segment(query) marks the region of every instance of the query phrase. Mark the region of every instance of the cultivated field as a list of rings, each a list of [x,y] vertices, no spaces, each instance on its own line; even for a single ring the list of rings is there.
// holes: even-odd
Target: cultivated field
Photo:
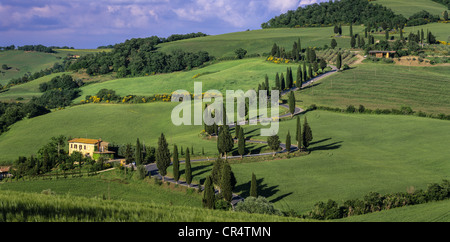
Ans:
[[[242,90],[245,92],[252,89],[256,90],[259,84],[264,82],[267,73],[271,87],[275,86],[275,76],[277,72],[281,75],[282,72],[286,77],[286,69],[291,66],[295,77],[298,64],[275,64],[265,60],[265,58],[250,58],[241,60],[220,62],[198,69],[167,74],[160,74],[152,76],[118,79],[100,83],[92,84],[82,88],[82,96],[73,102],[78,103],[88,95],[94,95],[100,90],[105,88],[115,90],[117,94],[122,96],[129,95],[148,96],[156,94],[170,94],[175,91],[180,90],[186,90],[194,94],[194,82],[202,82],[203,92],[211,90],[217,90],[225,94],[227,90]]]
[[[450,68],[447,66],[425,67],[414,67],[402,66],[391,64],[381,64],[365,63],[317,82],[313,88],[309,88],[296,93],[296,98],[299,102],[298,105],[306,108],[313,104],[321,106],[345,108],[349,105],[358,106],[363,105],[367,108],[374,109],[400,109],[401,106],[409,106],[415,111],[420,111],[437,114],[441,113],[450,114],[450,97],[448,94],[450,91]]]
[[[407,18],[414,14],[419,12],[423,10],[430,12],[431,14],[438,15],[442,18],[442,14],[447,8],[443,5],[430,0],[415,0],[411,1],[399,0],[378,0],[373,3],[377,3],[392,9],[395,13],[400,14]]]
[[[246,49],[249,54],[260,54],[269,53],[274,43],[288,50],[292,50],[293,43],[300,38],[302,44],[302,48],[311,47],[322,47],[326,45],[330,46],[332,37],[334,37],[333,27],[307,28],[290,28],[270,29],[256,30],[204,37],[160,44],[160,51],[169,52],[176,49],[180,49],[192,51],[198,51],[202,50],[207,51],[212,55],[216,57],[226,57],[235,56],[234,50],[241,48]],[[350,48],[350,37],[337,38],[338,47],[343,48]],[[343,27],[343,36],[349,36],[349,27]],[[360,26],[354,26],[354,33],[365,30]]]
[[[387,193],[392,192],[404,192],[408,187],[413,186],[417,189],[425,189],[429,183],[436,182],[449,178],[450,166],[448,162],[449,149],[446,140],[450,140],[450,127],[446,121],[408,116],[344,114],[321,111],[314,111],[307,114],[308,121],[313,131],[314,140],[311,146],[312,153],[307,156],[281,160],[277,160],[253,163],[240,163],[238,159],[234,161],[232,168],[238,183],[234,192],[241,193],[245,198],[248,194],[252,172],[256,175],[260,186],[259,194],[266,197],[279,208],[286,211],[291,209],[303,212],[309,211],[316,202],[332,199],[339,202],[349,199],[361,198],[371,192]],[[280,138],[283,143],[289,130],[294,144],[296,119],[289,121],[281,122]],[[202,180],[210,173],[212,165],[205,163],[201,163],[195,168],[199,174],[193,179]],[[260,137],[256,127],[246,126],[247,136],[253,136],[253,139],[266,141],[266,138]]]

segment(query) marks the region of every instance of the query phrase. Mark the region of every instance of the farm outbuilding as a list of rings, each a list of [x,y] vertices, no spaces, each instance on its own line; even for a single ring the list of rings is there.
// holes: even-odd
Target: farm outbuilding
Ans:
[[[384,58],[382,57],[389,58],[393,58],[396,53],[396,51],[369,51],[369,55],[372,56],[374,56],[378,58]]]

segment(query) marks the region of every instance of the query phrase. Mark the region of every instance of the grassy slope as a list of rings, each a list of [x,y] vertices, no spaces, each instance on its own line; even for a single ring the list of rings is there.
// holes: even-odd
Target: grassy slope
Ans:
[[[435,35],[437,40],[445,41],[448,42],[450,37],[450,24],[448,23],[430,23],[430,24],[418,26],[408,27],[406,27],[404,31],[407,33],[403,36],[407,36],[409,32],[417,33],[417,31],[419,31],[423,29],[425,34],[426,34],[428,29],[434,35]]]
[[[383,193],[403,191],[409,186],[425,189],[427,184],[449,178],[450,166],[448,162],[449,151],[446,140],[450,140],[450,127],[448,121],[444,121],[406,116],[366,115],[351,115],[319,111],[315,111],[307,114],[308,120],[312,128],[314,139],[311,148],[313,152],[310,156],[256,163],[233,164],[232,168],[237,178],[238,183],[235,191],[248,195],[252,172],[260,182],[259,194],[268,197],[277,207],[285,210],[292,209],[303,212],[309,211],[316,202],[331,199],[340,202],[347,199],[360,198],[372,191]],[[280,139],[284,142],[288,129],[292,135],[296,130],[296,120],[281,122]],[[201,170],[197,171],[201,174],[196,179],[200,180],[208,175],[211,167],[200,163]],[[248,132],[258,135],[251,127],[245,127]],[[255,139],[267,140],[256,136]]]
[[[7,70],[5,74],[0,74],[0,84],[4,85],[8,83],[9,79],[14,78],[21,77],[28,72],[33,73],[53,66],[55,62],[60,62],[62,61],[57,59],[55,54],[52,54],[37,52],[11,51],[4,51],[0,53],[0,61],[1,65],[6,63],[11,69]]]
[[[77,222],[81,221],[98,222],[133,222],[137,221],[150,222],[290,222],[300,222],[304,220],[276,216],[260,215],[253,215],[246,213],[228,212],[180,206],[164,205],[152,203],[139,203],[116,201],[112,201],[97,199],[90,199],[72,196],[51,196],[38,194],[34,194],[11,192],[2,192],[0,195],[2,202],[1,207],[5,212],[1,219],[6,218],[7,221],[23,222],[28,221],[44,221],[63,222],[72,221]],[[23,211],[27,209],[25,213]]]
[[[54,136],[64,135],[68,137],[95,138],[101,138],[109,142],[118,144],[135,143],[137,138],[146,145],[156,147],[159,136],[163,131],[170,146],[176,144],[184,149],[194,147],[195,155],[199,155],[204,147],[205,156],[215,157],[217,152],[217,146],[215,141],[203,140],[199,134],[203,130],[203,126],[173,126],[171,119],[171,113],[176,104],[168,103],[152,103],[135,105],[119,104],[91,104],[69,108],[31,119],[22,120],[11,126],[10,130],[0,136],[0,161],[11,161],[16,159],[20,156],[29,156],[34,154]],[[254,146],[254,149],[258,149],[262,146]]]
[[[359,65],[353,69],[342,72],[317,82],[318,86],[298,92],[296,96],[300,106],[307,107],[312,104],[336,107],[345,108],[349,105],[357,106],[361,104],[367,108],[374,109],[378,108],[383,109],[399,108],[403,105],[409,106],[416,111],[423,111],[427,113],[441,113],[450,114],[450,98],[448,94],[450,91],[450,70],[447,66],[433,67],[410,67],[386,64],[372,64],[368,63]]]
[[[195,192],[189,193],[182,189],[169,188],[157,185],[148,180],[138,180],[137,178],[126,175],[118,170],[106,172],[96,176],[76,178],[45,180],[21,181],[9,182],[0,184],[0,190],[6,191],[6,190],[31,193],[38,193],[49,189],[57,195],[67,195],[84,197],[89,198],[100,198],[104,197],[112,200],[145,203],[157,203],[163,205],[188,206],[193,207],[201,207],[201,195]]]
[[[373,3],[380,4],[389,8],[393,10],[396,14],[401,14],[407,18],[414,14],[423,10],[430,12],[431,14],[438,15],[442,18],[442,14],[447,8],[443,5],[430,0],[412,0],[414,1],[408,0],[378,0]]]
[[[86,95],[94,95],[103,88],[116,90],[116,93],[122,96],[129,95],[140,95],[169,94],[178,90],[185,90],[194,93],[194,82],[202,82],[203,88],[203,92],[214,89],[221,91],[224,95],[227,90],[241,90],[246,91],[252,89],[256,89],[260,83],[264,82],[266,73],[268,75],[271,87],[275,85],[275,76],[276,72],[283,73],[286,75],[286,67],[292,67],[296,71],[298,64],[275,64],[267,61],[263,58],[251,58],[247,59],[232,61],[225,61],[210,65],[204,68],[188,71],[157,75],[153,76],[119,79],[91,85],[82,88],[82,96],[73,102],[77,103],[84,99]],[[198,74],[204,74],[197,78],[192,78]]]
[[[403,191],[411,185],[419,189],[425,189],[427,184],[449,178],[450,166],[448,162],[449,152],[445,141],[450,139],[450,129],[447,121],[406,116],[364,115],[353,115],[319,111],[308,113],[308,120],[314,133],[314,141],[311,147],[313,152],[310,156],[254,163],[233,164],[232,168],[236,176],[238,183],[235,191],[247,196],[250,184],[251,174],[255,173],[260,184],[259,194],[267,197],[279,208],[285,210],[293,209],[302,212],[309,211],[315,202],[333,199],[339,202],[347,199],[360,198],[372,191],[383,193]],[[140,202],[150,201],[159,203],[166,199],[185,206],[187,198],[180,194],[167,195],[163,190],[157,195],[151,193],[159,190],[150,191],[143,185],[126,185],[113,181],[109,185],[106,178],[88,178],[80,180],[36,181],[32,183],[20,183],[3,184],[3,189],[33,192],[39,192],[45,189],[51,189],[59,194],[69,193],[75,196],[97,197],[106,194],[108,185],[112,199]],[[354,217],[355,221],[397,221],[401,215],[393,212],[392,217],[388,214],[378,219],[377,214],[365,218]],[[196,181],[208,175],[212,166],[202,163],[193,165]],[[296,120],[281,122],[280,136],[283,141],[287,131],[294,132]],[[43,137],[43,132],[30,128],[23,131],[28,133],[29,137],[38,136]],[[412,216],[415,210],[404,211],[412,221],[422,221],[428,218]],[[246,127],[247,132],[255,135],[255,139],[266,139],[257,136],[256,127]],[[434,219],[441,213],[434,211],[428,219]],[[133,142],[136,131],[130,130],[130,141]],[[201,143],[201,139],[190,135],[191,141]],[[90,105],[85,107],[109,107],[106,105]],[[147,105],[121,105],[135,108]],[[447,206],[443,205],[436,210],[443,212]],[[422,210],[434,209],[424,204]],[[158,132],[162,127],[158,127],[155,132],[148,128],[149,133]],[[164,129],[178,129],[166,125]],[[47,122],[48,125],[55,126],[55,122]],[[38,130],[39,125],[29,125]],[[65,127],[73,127],[71,122]],[[116,122],[109,124],[118,127]],[[79,115],[84,112],[77,112],[74,116]],[[176,137],[171,133],[169,139]],[[126,133],[116,132],[117,134],[126,135]],[[79,121],[87,117],[81,116]]]
[[[235,56],[234,51],[239,48],[243,48],[247,50],[249,54],[261,54],[270,52],[274,43],[285,48],[287,51],[292,50],[293,43],[301,38],[302,48],[311,47],[323,47],[325,44],[330,46],[331,40],[334,35],[333,27],[324,27],[322,28],[299,28],[295,29],[286,28],[258,30],[232,33],[220,35],[203,37],[161,44],[161,51],[168,52],[176,49],[180,49],[192,51],[198,51],[202,50],[207,51],[214,56],[218,57],[231,56]],[[350,48],[350,38],[337,38],[338,46],[342,48]],[[349,36],[349,27],[343,27],[343,36]],[[363,27],[359,26],[354,26],[354,32],[363,31]]]
[[[20,155],[29,155],[33,154],[52,137],[60,134],[73,137],[101,138],[110,142],[122,144],[129,143],[135,144],[137,137],[147,145],[151,145],[155,146],[160,133],[164,132],[168,138],[169,143],[185,144],[185,147],[196,144],[199,153],[202,146],[205,146],[206,151],[216,150],[216,144],[213,142],[204,141],[196,137],[204,127],[191,126],[187,127],[174,127],[172,123],[170,114],[175,105],[170,103],[153,103],[155,104],[132,105],[109,105],[105,104],[77,106],[35,118],[21,121],[13,125],[9,131],[0,137],[0,160],[8,160],[15,159]]]
[[[1,93],[0,94],[0,101],[16,101],[17,97],[22,97],[24,101],[30,100],[31,98],[35,96],[37,97],[42,95],[42,94],[39,90],[39,85],[42,83],[48,82],[53,78],[57,76],[59,76],[63,74],[71,74],[69,73],[55,73],[32,81],[24,84],[11,87],[9,91]]]

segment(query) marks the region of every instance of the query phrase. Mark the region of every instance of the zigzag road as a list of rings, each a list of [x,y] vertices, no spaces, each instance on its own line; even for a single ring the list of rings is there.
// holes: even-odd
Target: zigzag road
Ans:
[[[307,82],[302,84],[302,89],[313,84],[317,81],[334,74],[337,73],[337,69],[335,66],[329,65],[332,69],[332,70],[326,73],[320,75],[313,78]],[[162,177],[159,173],[156,164],[152,164],[145,166],[150,175],[159,179],[162,180]],[[239,202],[244,200],[243,198],[233,193],[232,203],[233,207]],[[255,154],[244,155],[244,157],[255,157],[260,156],[273,155],[273,151],[269,153]],[[301,88],[295,87],[281,93],[281,97],[290,93],[290,92],[299,90]],[[287,149],[285,144],[279,144],[282,150],[275,153],[286,153]],[[206,159],[191,160],[191,162],[195,162],[214,161],[215,159],[206,158]],[[297,106],[295,110],[293,117],[294,116],[304,112],[305,111]],[[263,141],[250,140],[246,140],[246,143],[254,143],[267,144],[267,142]],[[177,183],[174,179],[169,177],[165,177],[165,182]],[[292,116],[291,113],[289,113],[278,117],[278,119],[286,118]],[[228,156],[227,159],[240,159],[242,156]],[[198,189],[203,189],[197,184],[191,184],[190,187]],[[292,152],[298,150],[298,146],[292,145],[290,148]],[[185,181],[179,181],[178,184],[184,186],[189,186]],[[289,105],[284,104],[279,105],[289,109]],[[184,163],[184,161],[180,161],[180,163]],[[229,125],[232,127],[233,125]]]

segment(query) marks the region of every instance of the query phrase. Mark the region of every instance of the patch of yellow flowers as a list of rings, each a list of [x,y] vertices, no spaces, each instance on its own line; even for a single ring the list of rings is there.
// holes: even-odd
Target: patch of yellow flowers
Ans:
[[[281,58],[270,56],[267,58],[267,62],[268,61],[278,64],[284,63],[286,64],[290,63],[290,60],[288,59]]]

